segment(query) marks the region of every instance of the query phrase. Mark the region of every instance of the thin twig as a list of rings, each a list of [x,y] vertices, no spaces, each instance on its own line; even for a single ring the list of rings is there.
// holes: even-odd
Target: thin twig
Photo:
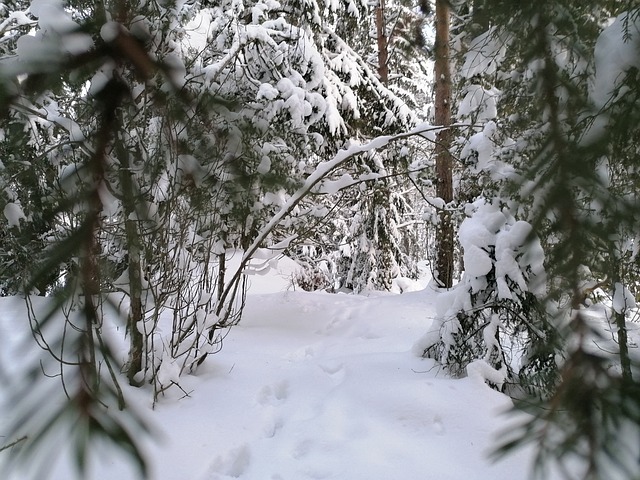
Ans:
[[[9,449],[22,442],[28,439],[28,436],[24,436],[8,444],[1,447],[0,448],[0,452]]]

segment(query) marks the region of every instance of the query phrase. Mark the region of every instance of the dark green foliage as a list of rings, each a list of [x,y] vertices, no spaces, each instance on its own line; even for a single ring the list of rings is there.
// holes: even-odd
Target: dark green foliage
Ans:
[[[503,91],[499,111],[503,112],[500,128],[516,142],[500,156],[516,167],[522,177],[512,184],[510,197],[519,199],[521,211],[529,217],[545,246],[549,288],[550,322],[563,355],[556,386],[540,404],[527,398],[518,404],[535,416],[504,445],[503,453],[526,442],[538,445],[536,472],[544,479],[544,465],[552,460],[564,465],[573,457],[584,460],[578,478],[593,479],[610,478],[617,471],[625,478],[637,478],[637,452],[634,445],[640,430],[638,383],[633,377],[634,363],[629,357],[624,319],[626,311],[617,312],[619,349],[612,355],[592,347],[601,341],[598,328],[584,311],[585,288],[600,281],[612,292],[637,286],[634,246],[640,213],[636,199],[638,144],[638,85],[635,68],[627,65],[617,78],[602,84],[598,77],[619,66],[605,62],[612,50],[628,51],[628,41],[638,46],[637,10],[618,18],[615,28],[622,33],[600,53],[598,43],[608,18],[630,7],[622,2],[579,2],[571,1],[527,3],[482,1],[499,30],[511,38],[502,70],[506,71],[499,86]],[[543,348],[528,368],[536,386],[535,368],[547,364],[551,353]],[[621,365],[621,371],[609,367],[613,363]],[[599,309],[601,323],[606,320]]]
[[[246,285],[243,269],[257,247],[266,247],[283,237],[312,231],[321,221],[300,216],[264,228],[322,160],[331,158],[350,136],[366,138],[385,130],[400,131],[410,123],[412,114],[401,99],[381,86],[365,59],[348,46],[309,3],[271,3],[261,15],[249,15],[238,2],[213,2],[204,13],[216,18],[200,51],[185,42],[183,25],[203,5],[196,3],[146,2],[106,4],[80,1],[54,5],[58,14],[77,24],[62,32],[37,21],[37,7],[26,13],[34,19],[31,27],[12,30],[13,38],[3,37],[3,54],[14,56],[18,37],[34,27],[37,35],[27,38],[52,55],[45,59],[36,48],[20,50],[11,68],[0,70],[0,104],[2,116],[0,207],[20,208],[26,218],[0,235],[0,286],[3,294],[49,294],[52,311],[31,313],[33,337],[51,358],[45,370],[56,370],[69,398],[27,425],[29,440],[16,458],[26,461],[50,445],[48,433],[74,424],[71,433],[81,477],[86,469],[90,447],[106,439],[141,463],[131,411],[117,412],[126,407],[119,383],[121,369],[132,385],[153,384],[154,400],[176,384],[175,375],[167,381],[162,369],[177,366],[181,373],[193,370],[220,347],[223,329],[240,321]],[[111,320],[104,312],[115,291],[131,308],[123,316],[119,306],[111,317],[123,317],[130,343],[129,359],[121,366],[102,335]],[[358,38],[368,37],[358,20],[366,18],[367,7],[360,3],[360,11],[343,16],[346,4],[331,15]],[[387,228],[378,221],[369,230],[395,252],[384,258],[388,271],[401,256]],[[250,249],[238,270],[227,271],[231,249]],[[336,51],[346,54],[346,69],[330,64]],[[34,388],[29,402],[45,404],[43,389]],[[159,321],[172,324],[160,337]],[[302,213],[317,206],[301,202]],[[379,201],[394,209],[387,195]],[[37,379],[36,368],[29,370],[29,379]],[[384,207],[375,218],[387,219]],[[391,277],[381,280],[387,288]]]
[[[552,395],[543,402],[538,402],[528,399],[516,402],[516,407],[532,415],[532,419],[508,435],[511,439],[503,443],[496,454],[502,455],[524,445],[533,444],[538,449],[533,471],[535,478],[547,478],[550,466],[561,467],[570,479],[575,477],[567,467],[572,461],[581,460],[579,478],[596,480],[610,477],[614,471],[623,478],[637,479],[637,450],[635,446],[637,429],[632,426],[640,425],[640,407],[638,403],[640,388],[637,381],[626,380],[611,373],[609,362],[601,355],[588,353],[580,349],[569,356],[563,366],[561,380]]]

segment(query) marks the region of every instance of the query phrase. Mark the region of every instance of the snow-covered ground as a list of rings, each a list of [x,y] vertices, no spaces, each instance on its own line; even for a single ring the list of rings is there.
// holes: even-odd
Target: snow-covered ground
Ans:
[[[511,406],[508,398],[488,388],[479,378],[449,379],[429,361],[416,357],[411,351],[413,345],[424,333],[431,323],[435,293],[428,289],[402,294],[373,294],[369,296],[284,291],[289,283],[286,273],[277,278],[271,275],[255,278],[242,323],[230,332],[220,353],[210,358],[197,374],[183,378],[182,387],[188,396],[175,389],[152,410],[152,394],[146,390],[126,389],[155,428],[153,438],[142,440],[150,462],[152,480],[300,480],[323,479],[360,480],[517,480],[527,478],[532,454],[524,450],[497,463],[489,462],[488,455],[512,419],[502,414]],[[135,473],[121,456],[109,457],[105,449],[92,467],[94,480],[136,479]],[[13,299],[0,299],[0,346],[18,319]],[[62,458],[50,472],[53,480],[72,480],[71,466]],[[11,480],[23,479],[18,473]]]

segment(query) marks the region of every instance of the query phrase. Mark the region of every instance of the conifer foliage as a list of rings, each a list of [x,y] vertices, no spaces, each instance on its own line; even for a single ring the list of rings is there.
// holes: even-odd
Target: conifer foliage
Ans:
[[[634,188],[637,169],[638,95],[637,73],[640,12],[634,7],[616,2],[549,1],[524,4],[486,0],[465,3],[461,13],[471,21],[475,36],[466,41],[461,76],[464,88],[458,114],[475,121],[474,134],[458,141],[470,179],[461,173],[462,183],[490,199],[470,202],[460,232],[465,272],[458,286],[445,294],[431,333],[417,345],[419,353],[437,359],[454,375],[477,374],[497,388],[515,385],[519,404],[534,416],[505,443],[502,453],[525,443],[535,443],[539,449],[534,471],[543,478],[549,461],[565,465],[569,459],[581,459],[579,478],[636,478],[640,424],[636,366],[627,343],[626,322],[635,303],[630,287],[638,282],[634,271],[638,207]],[[601,323],[614,323],[616,351],[610,352],[597,347],[602,338]],[[595,306],[587,296],[595,288],[602,288],[612,301]],[[621,438],[620,427],[631,435]],[[546,274],[542,269],[542,250]]]
[[[340,147],[364,141],[381,132],[401,132],[413,124],[413,113],[404,100],[384,86],[364,56],[353,47],[357,38],[368,39],[369,5],[362,0],[332,1],[108,2],[64,2],[57,0],[36,0],[3,6],[0,82],[1,208],[5,227],[0,232],[0,288],[3,295],[23,295],[35,339],[51,356],[46,370],[58,371],[69,400],[61,411],[26,412],[16,415],[15,430],[29,429],[31,439],[15,458],[28,457],[71,420],[81,477],[92,442],[105,437],[132,455],[144,474],[144,461],[130,432],[142,422],[127,410],[117,371],[122,369],[131,385],[151,384],[155,400],[219,349],[226,328],[240,321],[248,273],[254,256],[266,263],[323,219],[324,206],[303,199],[308,192],[323,193],[323,178],[332,172],[318,167],[338,153]],[[387,287],[401,253],[386,233],[391,209],[372,207],[372,237],[379,233],[392,248],[379,284]],[[129,354],[119,359],[113,339],[106,336],[106,308],[122,315]],[[46,392],[28,385],[14,394],[32,408],[45,401]],[[53,296],[52,309],[43,313],[31,302],[34,295]],[[380,161],[372,161],[376,177],[387,175]],[[357,148],[335,166],[360,153]],[[372,158],[363,147],[363,163]],[[36,373],[40,363],[24,367]]]
[[[496,388],[517,395],[520,388],[535,394],[546,394],[552,390],[557,379],[555,330],[546,318],[542,303],[545,292],[544,254],[538,241],[530,242],[531,224],[515,220],[507,203],[496,200],[490,201],[481,198],[466,207],[467,217],[459,227],[459,238],[464,254],[464,275],[453,290],[442,294],[436,319],[429,332],[416,346],[424,356],[437,359],[454,377],[475,373]]]

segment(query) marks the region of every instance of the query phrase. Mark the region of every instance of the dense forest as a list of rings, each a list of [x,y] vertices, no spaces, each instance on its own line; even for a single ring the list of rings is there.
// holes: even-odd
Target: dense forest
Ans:
[[[16,457],[27,459],[46,446],[49,431],[73,423],[81,471],[93,437],[114,442],[144,469],[144,459],[128,426],[139,421],[122,392],[121,382],[148,389],[155,400],[221,351],[227,330],[242,321],[248,275],[268,269],[283,254],[302,266],[292,281],[294,288],[354,294],[389,290],[418,275],[417,261],[428,260],[441,299],[434,324],[416,346],[417,354],[434,359],[453,377],[463,377],[471,368],[533,416],[502,449],[504,454],[528,442],[537,445],[540,462],[577,455],[587,459],[586,479],[608,479],[607,469],[616,468],[628,478],[638,478],[639,462],[635,444],[640,437],[640,389],[635,348],[627,339],[627,322],[636,321],[636,296],[640,294],[640,7],[631,0],[541,0],[533,3],[498,0],[145,0],[139,1],[21,0],[0,2],[0,268],[0,296],[22,297],[35,343],[49,353],[69,400],[63,408],[16,419],[34,432]],[[103,316],[125,296],[127,357],[122,363],[102,331]],[[598,352],[591,349],[594,317],[612,323],[616,352]],[[28,383],[12,392],[15,399],[40,404],[48,393]],[[51,297],[49,313],[35,313],[32,298]],[[35,378],[43,367],[38,363],[24,366],[25,378]],[[636,440],[618,433],[628,425]],[[164,317],[172,328],[158,328]]]

